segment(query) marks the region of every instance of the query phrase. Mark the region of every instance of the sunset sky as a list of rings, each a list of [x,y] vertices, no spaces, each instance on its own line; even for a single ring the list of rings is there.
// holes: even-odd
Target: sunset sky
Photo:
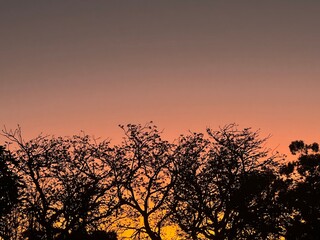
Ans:
[[[300,139],[310,142],[320,141],[320,93],[320,2],[311,0],[297,1],[293,0],[243,1],[140,0],[88,1],[51,0],[9,1],[0,1],[0,126],[11,129],[20,124],[27,140],[40,134],[70,135],[77,134],[82,130],[97,137],[109,138],[116,142],[121,138],[122,131],[118,128],[118,124],[135,123],[145,123],[151,120],[163,130],[166,137],[172,139],[188,131],[204,131],[206,127],[217,128],[229,123],[238,123],[240,127],[249,127],[260,129],[263,136],[270,134],[269,146],[285,152],[290,141]]]

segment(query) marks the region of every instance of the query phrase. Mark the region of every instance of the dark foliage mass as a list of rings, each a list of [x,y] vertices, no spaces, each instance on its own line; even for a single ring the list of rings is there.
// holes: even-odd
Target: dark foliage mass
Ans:
[[[14,206],[18,201],[18,186],[19,188],[18,177],[11,170],[9,166],[15,161],[13,157],[11,156],[10,152],[5,150],[4,147],[0,146],[0,170],[1,168],[0,177],[0,184],[1,182],[0,189],[0,217],[4,216],[10,212]]]
[[[208,128],[206,134],[190,132],[171,142],[162,139],[161,133],[154,124],[150,123],[145,125],[134,125],[120,126],[124,133],[123,143],[114,146],[107,141],[98,141],[86,135],[62,137],[39,136],[29,141],[24,141],[20,129],[13,131],[4,130],[3,134],[11,144],[0,147],[0,239],[60,240],[75,239],[115,240],[119,238],[121,232],[131,230],[131,239],[146,239],[159,240],[164,239],[165,228],[173,225],[178,226],[180,239],[278,239],[282,237],[286,239],[320,239],[320,156],[318,143],[306,144],[302,140],[292,142],[289,147],[293,155],[297,155],[298,159],[292,162],[284,161],[278,153],[272,154],[265,146],[266,138],[260,138],[258,132],[254,132],[250,128],[240,129],[234,124],[228,125],[216,131]]]
[[[318,143],[315,143],[308,145],[301,141],[294,141],[289,146],[292,153],[294,154],[298,153],[299,156],[297,161],[287,163],[287,165],[283,166],[282,171],[285,176],[285,181],[287,185],[287,192],[283,194],[283,202],[287,208],[290,216],[285,223],[287,229],[286,234],[286,239],[319,239],[320,233],[320,160],[319,147]]]
[[[20,189],[19,177],[11,170],[11,166],[15,163],[15,160],[9,151],[6,151],[4,147],[0,145],[0,238],[7,239],[12,236],[11,233],[11,227],[16,227],[18,226],[13,226],[9,224],[8,218],[10,214],[19,202],[19,187]]]

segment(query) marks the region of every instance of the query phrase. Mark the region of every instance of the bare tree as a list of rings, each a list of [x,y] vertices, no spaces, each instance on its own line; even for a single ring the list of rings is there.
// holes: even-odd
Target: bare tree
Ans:
[[[279,226],[276,221],[281,213],[276,204],[276,195],[278,179],[273,171],[276,166],[275,155],[268,156],[268,151],[264,150],[263,145],[266,139],[260,139],[257,132],[253,132],[248,129],[238,130],[235,125],[228,125],[218,131],[207,130],[209,138],[205,138],[203,134],[195,134],[181,138],[179,146],[180,155],[176,160],[176,172],[177,180],[174,191],[174,200],[171,206],[174,213],[174,219],[187,234],[193,239],[266,239],[268,236],[279,232]]]
[[[151,123],[144,126],[128,124],[127,126],[121,126],[125,133],[125,137],[122,145],[116,147],[116,157],[114,161],[114,169],[118,187],[117,194],[120,202],[125,209],[126,216],[132,219],[136,219],[137,225],[129,225],[127,227],[135,230],[135,236],[140,239],[147,235],[150,239],[157,240],[162,239],[161,234],[161,230],[170,216],[170,211],[167,204],[173,189],[174,180],[172,176],[173,159],[172,152],[172,145],[161,139],[160,134],[156,127]],[[138,224],[141,220],[142,224]]]
[[[115,191],[115,182],[109,163],[113,150],[109,146],[107,141],[97,143],[87,135],[62,138],[48,137],[39,136],[27,142],[22,139],[20,128],[15,131],[4,131],[4,135],[10,140],[19,146],[15,152],[17,163],[16,169],[17,173],[21,178],[25,187],[22,192],[23,198],[23,206],[20,210],[24,212],[27,223],[25,234],[29,239],[43,238],[48,239],[68,239],[74,233],[84,233],[98,229],[100,224],[108,218],[119,205],[113,192]]]
[[[16,150],[12,151],[14,160],[9,169],[19,180],[23,186],[19,191],[19,200],[17,211],[11,211],[9,216],[19,220],[19,231],[24,233],[23,237],[30,240],[43,239],[54,240],[77,239],[116,239],[116,233],[106,233],[103,227],[116,221],[120,228],[133,230],[132,238],[159,240],[164,239],[164,228],[174,224],[178,225],[188,239],[266,239],[280,236],[283,232],[283,212],[289,205],[278,197],[287,197],[283,193],[291,185],[282,179],[285,173],[288,180],[293,181],[290,172],[294,167],[300,169],[299,165],[289,165],[280,172],[277,162],[279,156],[271,154],[264,148],[265,138],[260,138],[258,132],[254,132],[249,128],[239,130],[235,124],[228,125],[216,131],[207,128],[207,135],[200,133],[191,133],[186,136],[182,135],[173,143],[163,140],[157,127],[152,122],[145,125],[129,124],[121,127],[125,135],[121,144],[113,146],[107,141],[97,141],[84,134],[80,136],[62,137],[39,136],[29,141],[23,141],[20,128],[13,132],[5,130],[3,134],[16,146]],[[290,147],[296,152],[303,150],[306,156],[309,150],[318,151],[318,144],[304,145],[300,142]]]

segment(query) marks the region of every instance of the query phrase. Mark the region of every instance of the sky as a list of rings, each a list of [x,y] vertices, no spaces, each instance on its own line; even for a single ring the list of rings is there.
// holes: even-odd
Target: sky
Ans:
[[[240,128],[251,127],[255,130],[261,129],[261,136],[272,135],[268,146],[285,153],[291,141],[301,139],[309,143],[320,140],[319,118],[320,88],[320,2],[311,0],[228,1],[190,0],[116,0],[105,1],[37,0],[22,1],[0,1],[0,126],[13,129],[20,125],[25,139],[36,137],[40,132],[59,136],[78,134],[82,131],[96,137],[108,138],[115,142],[121,140],[122,132],[118,124],[154,122],[169,140],[189,131],[205,131],[206,127],[214,129],[230,123],[238,123]]]

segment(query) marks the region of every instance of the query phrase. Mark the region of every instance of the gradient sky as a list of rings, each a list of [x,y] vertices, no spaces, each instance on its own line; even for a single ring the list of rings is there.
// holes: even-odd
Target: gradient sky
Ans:
[[[82,130],[89,134],[118,141],[122,133],[117,124],[143,123],[153,120],[170,139],[188,131],[204,131],[206,127],[216,128],[234,122],[243,127],[260,128],[263,135],[273,134],[268,146],[285,152],[291,140],[303,139],[309,142],[320,141],[320,112],[318,108],[320,103],[320,2],[311,0],[232,1],[150,0],[80,1],[56,0],[22,1],[9,0],[0,2],[0,125],[13,128],[20,124],[26,139],[37,136],[40,132],[58,135],[68,135],[77,134]]]

